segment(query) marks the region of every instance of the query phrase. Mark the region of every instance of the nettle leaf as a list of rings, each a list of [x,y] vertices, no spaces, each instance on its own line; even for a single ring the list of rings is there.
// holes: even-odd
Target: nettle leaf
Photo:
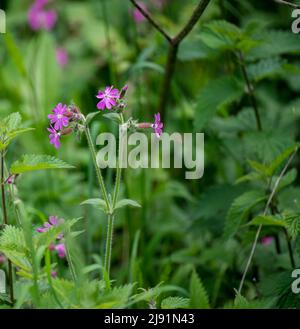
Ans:
[[[222,20],[214,21],[209,23],[204,26],[200,37],[203,42],[209,47],[215,49],[229,49],[234,50],[238,42],[242,38],[243,34],[241,30],[236,26],[226,21]]]
[[[0,236],[0,252],[4,254],[7,258],[11,260],[12,263],[21,269],[27,272],[31,272],[31,265],[28,259],[29,250],[26,245],[24,233],[22,229],[10,225],[6,225]]]
[[[190,303],[190,299],[189,298],[177,297],[168,297],[164,299],[163,299],[161,303],[161,308],[164,309],[177,309],[188,308]]]
[[[298,214],[294,214],[296,215],[290,215],[285,217],[286,224],[288,232],[292,239],[296,239],[300,233],[300,215]]]
[[[51,156],[47,155],[23,155],[21,159],[16,161],[11,165],[10,172],[12,174],[18,174],[33,171],[49,169],[67,169],[74,168],[74,167],[61,160]]]
[[[210,309],[208,295],[203,284],[201,280],[195,271],[194,270],[191,277],[190,286],[190,308],[203,309]]]
[[[204,128],[207,124],[213,117],[217,111],[225,108],[235,101],[239,101],[242,96],[244,92],[244,84],[232,77],[223,77],[218,79],[210,81],[201,91],[198,98],[195,108],[195,128],[199,131]]]
[[[142,206],[139,203],[133,200],[129,199],[123,199],[119,201],[116,204],[115,209],[117,209],[128,206],[136,207],[140,208]]]
[[[270,226],[274,226],[287,227],[287,224],[285,220],[282,216],[271,216],[273,215],[265,216],[261,215],[256,217],[248,224],[251,225],[257,225]]]
[[[108,211],[106,203],[103,199],[98,198],[94,198],[92,199],[88,199],[82,202],[81,205],[91,205],[97,208],[103,210],[106,214]]]
[[[258,63],[252,64],[247,65],[247,71],[250,77],[250,79],[256,82],[269,77],[272,77],[282,72],[285,64],[288,62],[278,57],[274,57],[276,58],[269,58],[261,60]]]
[[[256,35],[252,37],[260,43],[255,47],[250,50],[247,56],[249,59],[253,60],[277,56],[284,54],[300,54],[300,48],[298,35],[294,34],[289,31],[280,31],[273,30],[269,31],[261,31]]]
[[[228,240],[235,235],[242,222],[245,220],[249,213],[254,207],[262,202],[266,199],[265,192],[258,190],[254,190],[246,192],[234,200],[234,201],[227,215],[226,220],[224,232],[224,239]]]
[[[34,128],[23,128],[19,126],[21,126],[21,122],[22,120],[20,114],[17,112],[15,112],[6,117],[0,121],[0,151],[1,151],[7,148],[11,141],[23,133],[34,130]]]

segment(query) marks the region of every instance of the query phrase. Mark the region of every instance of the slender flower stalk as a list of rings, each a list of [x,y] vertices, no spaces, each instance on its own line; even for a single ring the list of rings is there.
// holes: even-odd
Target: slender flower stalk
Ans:
[[[1,185],[2,203],[3,221],[5,225],[8,225],[8,218],[7,214],[6,201],[5,186],[4,184],[5,180],[4,175],[4,171],[5,151],[1,151]],[[14,302],[14,294],[13,275],[12,263],[8,258],[8,274],[9,278],[10,294],[10,298],[12,305]]]
[[[110,208],[110,203],[106,189],[103,177],[100,169],[97,163],[95,146],[94,145],[89,128],[86,123],[84,129],[84,130],[88,143],[89,148],[91,153],[92,158],[96,173],[99,185],[100,186],[103,198],[106,204],[107,209],[109,210]]]

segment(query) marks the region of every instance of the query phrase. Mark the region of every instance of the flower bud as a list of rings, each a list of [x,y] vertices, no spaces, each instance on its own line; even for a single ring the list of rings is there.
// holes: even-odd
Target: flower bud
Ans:
[[[119,98],[120,99],[124,98],[126,93],[128,89],[128,85],[125,85],[121,90]]]

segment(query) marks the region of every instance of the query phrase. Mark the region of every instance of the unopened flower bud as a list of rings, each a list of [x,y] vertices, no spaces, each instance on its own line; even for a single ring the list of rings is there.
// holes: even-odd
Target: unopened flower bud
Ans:
[[[140,129],[145,129],[152,128],[152,124],[150,123],[139,123],[135,126]]]
[[[5,184],[14,184],[15,181],[18,176],[19,175],[15,175],[14,174],[10,175],[5,181]]]
[[[120,99],[124,98],[126,93],[128,89],[128,85],[125,85],[121,90],[119,98]]]
[[[73,132],[73,128],[69,127],[67,128],[65,128],[61,130],[61,135],[68,135],[72,133]]]

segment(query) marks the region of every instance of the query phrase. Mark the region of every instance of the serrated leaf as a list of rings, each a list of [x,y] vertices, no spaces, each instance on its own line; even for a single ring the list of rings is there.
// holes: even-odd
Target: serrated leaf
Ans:
[[[24,155],[21,159],[15,162],[11,165],[10,172],[12,174],[18,174],[33,171],[49,169],[67,169],[74,168],[74,167],[61,160],[51,156],[47,155]]]
[[[209,303],[208,295],[201,280],[195,271],[194,270],[191,277],[190,286],[190,308],[202,309],[206,309],[210,308]]]
[[[164,309],[177,309],[188,308],[190,303],[190,299],[189,298],[177,297],[168,297],[161,301],[161,308]]]
[[[247,72],[249,75],[250,79],[257,82],[265,78],[269,77],[273,77],[273,76],[282,72],[284,64],[286,63],[286,61],[278,57],[274,57],[276,58],[269,58],[261,60],[258,63],[252,64],[247,65]]]
[[[286,227],[287,225],[284,219],[280,216],[270,216],[272,215],[266,216],[261,215],[256,217],[248,224],[252,225],[256,225],[271,226],[275,226]]]
[[[115,209],[117,209],[127,206],[137,207],[139,208],[142,206],[139,203],[133,200],[129,199],[123,199],[119,201],[116,204]]]
[[[246,192],[234,200],[234,201],[228,213],[226,218],[226,222],[224,232],[224,239],[226,240],[234,236],[241,224],[246,218],[253,207],[264,201],[266,197],[263,191],[255,190]]]
[[[235,79],[231,77],[224,77],[210,81],[202,90],[199,95],[195,108],[195,129],[200,132],[214,116],[218,110],[223,108],[240,99],[244,92],[244,88],[242,83]]]

